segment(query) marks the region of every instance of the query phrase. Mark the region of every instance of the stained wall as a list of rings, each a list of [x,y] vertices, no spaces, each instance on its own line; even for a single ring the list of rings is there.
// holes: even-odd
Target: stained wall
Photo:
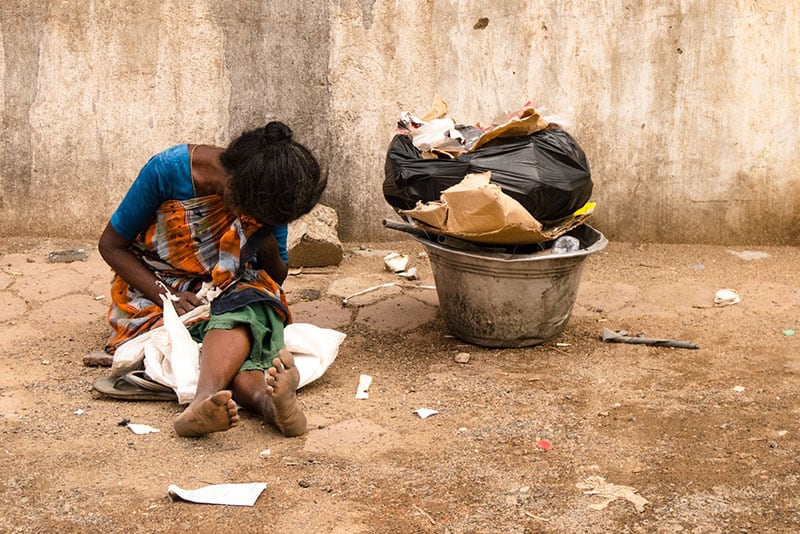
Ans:
[[[407,2],[368,0],[235,1],[207,0],[52,1],[6,0],[0,9],[0,235],[96,237],[142,164],[155,152],[180,142],[225,144],[239,132],[276,118],[286,121],[323,162],[331,184],[323,201],[338,211],[342,240],[378,240],[398,237],[380,227],[381,218],[393,215],[381,194],[385,151],[401,109],[424,114],[436,92],[447,99],[452,116],[462,123],[486,122],[498,113],[530,101],[547,114],[558,115],[586,151],[592,170],[598,207],[592,223],[613,240],[741,244],[800,244],[800,91],[800,12],[795,1],[667,1],[651,2],[437,0]]]

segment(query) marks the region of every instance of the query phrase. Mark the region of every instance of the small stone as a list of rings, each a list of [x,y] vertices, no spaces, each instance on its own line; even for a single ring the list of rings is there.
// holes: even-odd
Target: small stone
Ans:
[[[297,482],[302,488],[306,488],[310,487],[310,483],[306,481],[302,480],[301,480]]]
[[[470,359],[470,354],[465,352],[460,352],[462,353],[458,353],[454,358],[454,361],[457,363],[464,364],[468,363]]]

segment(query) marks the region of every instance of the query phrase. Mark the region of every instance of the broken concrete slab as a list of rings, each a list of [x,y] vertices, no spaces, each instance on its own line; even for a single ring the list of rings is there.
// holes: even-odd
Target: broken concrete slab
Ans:
[[[436,319],[438,308],[427,305],[407,295],[401,295],[374,304],[368,307],[359,308],[356,322],[362,324],[375,331],[386,332],[400,331],[407,332]]]
[[[299,219],[289,224],[287,242],[289,261],[289,267],[321,267],[335,265],[339,265],[343,257],[343,250],[337,234],[338,218],[336,212],[332,208],[319,204],[312,211]]]

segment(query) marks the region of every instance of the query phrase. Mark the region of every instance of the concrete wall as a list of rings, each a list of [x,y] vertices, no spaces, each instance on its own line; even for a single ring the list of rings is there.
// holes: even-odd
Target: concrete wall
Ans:
[[[97,236],[142,163],[153,153],[177,142],[225,143],[241,131],[275,117],[290,123],[298,137],[317,153],[330,174],[325,203],[338,210],[342,240],[397,238],[380,227],[380,218],[393,214],[381,195],[385,151],[400,110],[424,113],[436,92],[448,100],[452,116],[464,123],[485,122],[501,110],[516,108],[528,100],[547,111],[572,117],[569,129],[587,153],[592,168],[598,207],[593,223],[611,239],[742,244],[800,244],[800,83],[800,6],[783,0],[741,1],[443,0],[416,1],[344,0],[51,1],[5,0],[0,7],[0,235]]]

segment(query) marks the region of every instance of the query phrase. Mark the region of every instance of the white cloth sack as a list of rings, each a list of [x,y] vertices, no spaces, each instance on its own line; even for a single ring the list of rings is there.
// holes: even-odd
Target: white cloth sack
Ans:
[[[199,374],[199,365],[200,347],[192,338],[188,330],[179,317],[174,307],[171,297],[162,294],[164,326],[164,330],[156,334],[144,348],[144,365],[146,374],[155,381],[173,388],[177,395],[179,404],[186,404],[192,401],[195,396]]]
[[[111,369],[113,376],[122,376],[133,370],[141,369],[145,353],[145,347],[152,345],[156,347],[165,347],[169,340],[166,324],[141,334],[127,341],[118,347],[114,354]],[[183,324],[209,315],[209,304],[204,304],[179,317]],[[174,307],[170,301],[169,307],[174,311]]]
[[[112,374],[120,376],[139,366],[143,359],[146,373],[152,379],[173,389],[177,393],[179,403],[186,404],[192,401],[195,396],[199,374],[200,345],[193,340],[184,323],[195,318],[208,315],[210,305],[203,305],[179,317],[170,299],[162,294],[164,314],[164,325],[142,334],[122,344],[115,353],[112,365]],[[298,389],[321,377],[337,356],[339,347],[347,335],[332,329],[321,328],[307,323],[293,323],[284,328],[284,344],[286,349],[293,353],[296,366],[300,375]]]
[[[308,323],[293,323],[284,328],[284,344],[286,349],[293,353],[295,365],[298,369],[300,376],[298,389],[312,382],[322,376],[326,370],[338,355],[339,347],[347,335],[332,329],[321,328]]]

